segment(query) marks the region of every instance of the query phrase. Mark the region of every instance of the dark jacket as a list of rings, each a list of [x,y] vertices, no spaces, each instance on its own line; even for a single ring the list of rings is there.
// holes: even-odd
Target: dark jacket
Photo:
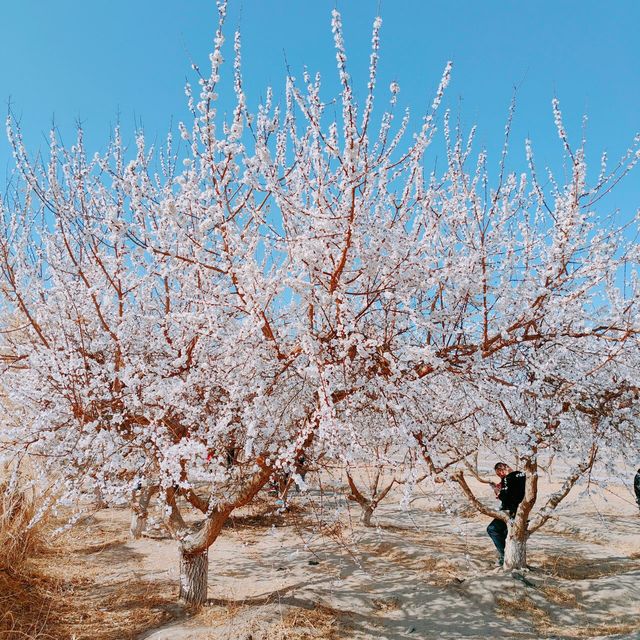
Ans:
[[[637,503],[640,507],[640,469],[639,469],[635,476],[634,481],[634,489]]]
[[[501,510],[507,511],[514,516],[518,506],[524,497],[525,493],[526,473],[518,471],[513,471],[503,478],[500,484],[502,486],[497,498],[502,502]]]

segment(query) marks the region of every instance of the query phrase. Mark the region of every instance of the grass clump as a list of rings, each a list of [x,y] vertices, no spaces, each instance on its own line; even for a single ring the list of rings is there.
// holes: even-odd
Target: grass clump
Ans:
[[[13,638],[47,640],[56,636],[49,634],[51,609],[57,589],[56,583],[41,574],[31,561],[40,554],[46,546],[48,519],[46,514],[39,517],[40,502],[36,494],[29,494],[6,482],[0,482],[0,581],[0,637],[9,640]]]

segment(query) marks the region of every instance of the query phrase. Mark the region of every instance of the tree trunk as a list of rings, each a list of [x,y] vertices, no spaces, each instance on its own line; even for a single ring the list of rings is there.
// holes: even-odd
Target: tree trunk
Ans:
[[[106,509],[107,505],[104,499],[101,488],[96,486],[93,491],[95,502],[95,509],[99,510]]]
[[[130,526],[130,535],[132,539],[138,539],[141,537],[146,525],[148,514],[148,506],[153,493],[152,488],[145,488],[140,490],[138,499],[134,498],[132,501],[132,514]]]
[[[189,605],[199,606],[205,603],[207,598],[208,554],[208,548],[201,552],[192,554],[188,553],[181,546],[180,551],[180,586],[179,599]]]
[[[538,471],[537,458],[535,453],[525,458],[524,457],[526,477],[524,498],[519,505],[514,518],[507,523],[508,531],[505,547],[504,568],[508,570],[513,569],[524,569],[527,565],[527,542],[530,534],[529,527],[529,516],[537,499],[538,477]]]
[[[362,504],[361,522],[367,527],[372,527],[371,519],[374,511],[374,507],[370,504]]]
[[[132,513],[130,527],[130,535],[131,539],[135,540],[141,538],[142,534],[145,530],[147,518],[147,513],[139,513],[134,509]]]
[[[516,525],[508,525],[509,529],[505,545],[504,568],[508,570],[513,569],[522,569],[527,567],[527,547],[528,531],[519,529]]]
[[[169,530],[179,541],[179,576],[180,582],[179,599],[188,605],[199,606],[205,603],[207,598],[208,572],[208,550],[218,537],[224,524],[233,510],[250,503],[257,493],[268,481],[273,472],[271,467],[264,465],[251,481],[236,493],[234,502],[221,505],[215,510],[207,514],[207,517],[189,526],[185,523],[176,503],[176,490],[172,488],[166,490],[166,501],[170,509],[167,524]]]

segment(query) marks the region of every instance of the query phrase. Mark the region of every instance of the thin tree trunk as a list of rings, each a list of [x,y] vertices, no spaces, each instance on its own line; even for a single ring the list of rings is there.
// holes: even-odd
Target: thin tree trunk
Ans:
[[[132,512],[130,527],[130,536],[132,540],[140,539],[146,527],[147,516],[147,512],[141,513],[136,510],[137,505]]]
[[[366,527],[371,527],[371,519],[374,510],[377,505],[371,500],[364,496],[362,492],[358,488],[349,472],[346,470],[346,474],[351,493],[346,497],[350,500],[357,502],[361,508],[361,515],[360,520]]]
[[[130,535],[132,539],[139,539],[145,529],[148,515],[148,508],[152,495],[154,492],[153,488],[149,487],[140,490],[138,497],[132,500],[132,514],[130,526]]]
[[[371,489],[372,497],[368,498],[359,490],[352,477],[347,470],[346,475],[351,492],[347,498],[358,503],[362,510],[360,520],[365,527],[372,527],[371,519],[375,510],[379,504],[387,495],[396,482],[394,477],[381,492],[377,494],[381,473],[379,468]]]
[[[187,604],[198,606],[204,604],[207,598],[208,555],[208,548],[198,553],[189,553],[185,551],[183,547],[180,547],[180,586],[179,599]]]
[[[93,492],[94,493],[95,505],[96,510],[101,510],[106,508],[107,506],[106,502],[105,502],[101,488],[96,486]]]
[[[371,527],[372,525],[371,520],[375,507],[370,503],[366,504],[361,504],[362,509],[361,518],[360,518],[363,525],[367,527]]]

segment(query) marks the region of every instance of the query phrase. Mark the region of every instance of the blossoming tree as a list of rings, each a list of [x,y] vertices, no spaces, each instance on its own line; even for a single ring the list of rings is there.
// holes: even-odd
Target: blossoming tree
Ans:
[[[131,158],[117,132],[104,155],[86,156],[81,133],[72,148],[62,148],[52,134],[47,162],[29,160],[16,122],[8,123],[17,165],[15,183],[3,206],[0,240],[0,276],[4,307],[20,322],[20,333],[3,333],[4,384],[19,415],[8,428],[14,451],[28,454],[43,474],[56,477],[64,501],[75,501],[83,490],[98,486],[107,501],[128,497],[135,490],[157,494],[180,550],[180,598],[199,604],[206,598],[209,550],[233,510],[249,503],[275,473],[293,473],[301,454],[350,461],[363,446],[419,452],[437,470],[455,446],[464,452],[465,422],[487,406],[468,393],[469,384],[491,377],[518,344],[547,344],[555,336],[568,350],[585,335],[607,337],[631,332],[632,309],[611,309],[616,324],[599,328],[571,307],[570,296],[596,301],[596,273],[611,274],[618,244],[582,223],[583,209],[570,199],[593,199],[618,177],[616,172],[592,191],[585,191],[583,160],[547,218],[539,215],[547,206],[533,171],[528,179],[500,172],[497,186],[484,201],[486,157],[480,154],[477,173],[466,174],[472,143],[451,145],[443,175],[425,174],[425,155],[435,132],[436,117],[451,70],[447,65],[433,103],[408,143],[409,114],[394,122],[399,87],[392,84],[389,107],[374,126],[380,19],[374,23],[368,87],[363,106],[358,106],[348,69],[339,13],[334,11],[332,23],[341,86],[339,115],[332,118],[321,95],[320,77],[303,76],[304,90],[288,76],[281,106],[270,93],[254,113],[247,108],[240,67],[240,38],[236,35],[234,71],[235,108],[227,121],[216,112],[226,5],[220,4],[220,22],[208,72],[199,74],[199,91],[186,87],[192,120],[179,128],[187,153],[177,154],[170,135],[163,150],[150,149],[140,132]],[[569,262],[577,255],[587,265],[588,288]],[[184,514],[189,508],[201,513],[195,522]]]
[[[527,143],[533,192],[517,191],[512,177],[513,198],[497,190],[488,201],[476,200],[476,210],[487,212],[477,218],[481,230],[475,235],[479,252],[479,292],[473,304],[477,312],[461,330],[462,342],[480,347],[479,356],[459,378],[477,400],[477,410],[454,435],[452,439],[492,447],[496,442],[518,452],[526,478],[526,492],[514,518],[483,505],[468,485],[461,469],[452,476],[480,512],[505,521],[508,526],[505,568],[526,567],[526,542],[530,534],[541,527],[577,482],[592,469],[598,458],[616,457],[626,447],[637,448],[639,391],[634,372],[638,355],[638,299],[637,279],[638,249],[632,232],[638,221],[617,225],[598,216],[593,204],[638,162],[638,138],[611,174],[604,163],[595,185],[588,186],[584,143],[575,152],[569,145],[557,101],[553,101],[555,120],[571,175],[565,186],[556,183],[551,175],[552,188],[545,194],[538,184],[530,147]],[[544,451],[570,468],[561,489],[549,496],[533,519],[532,512],[538,498],[538,455]],[[486,181],[486,174],[479,168],[472,177],[459,172],[460,189],[472,201],[480,196],[473,187]]]

